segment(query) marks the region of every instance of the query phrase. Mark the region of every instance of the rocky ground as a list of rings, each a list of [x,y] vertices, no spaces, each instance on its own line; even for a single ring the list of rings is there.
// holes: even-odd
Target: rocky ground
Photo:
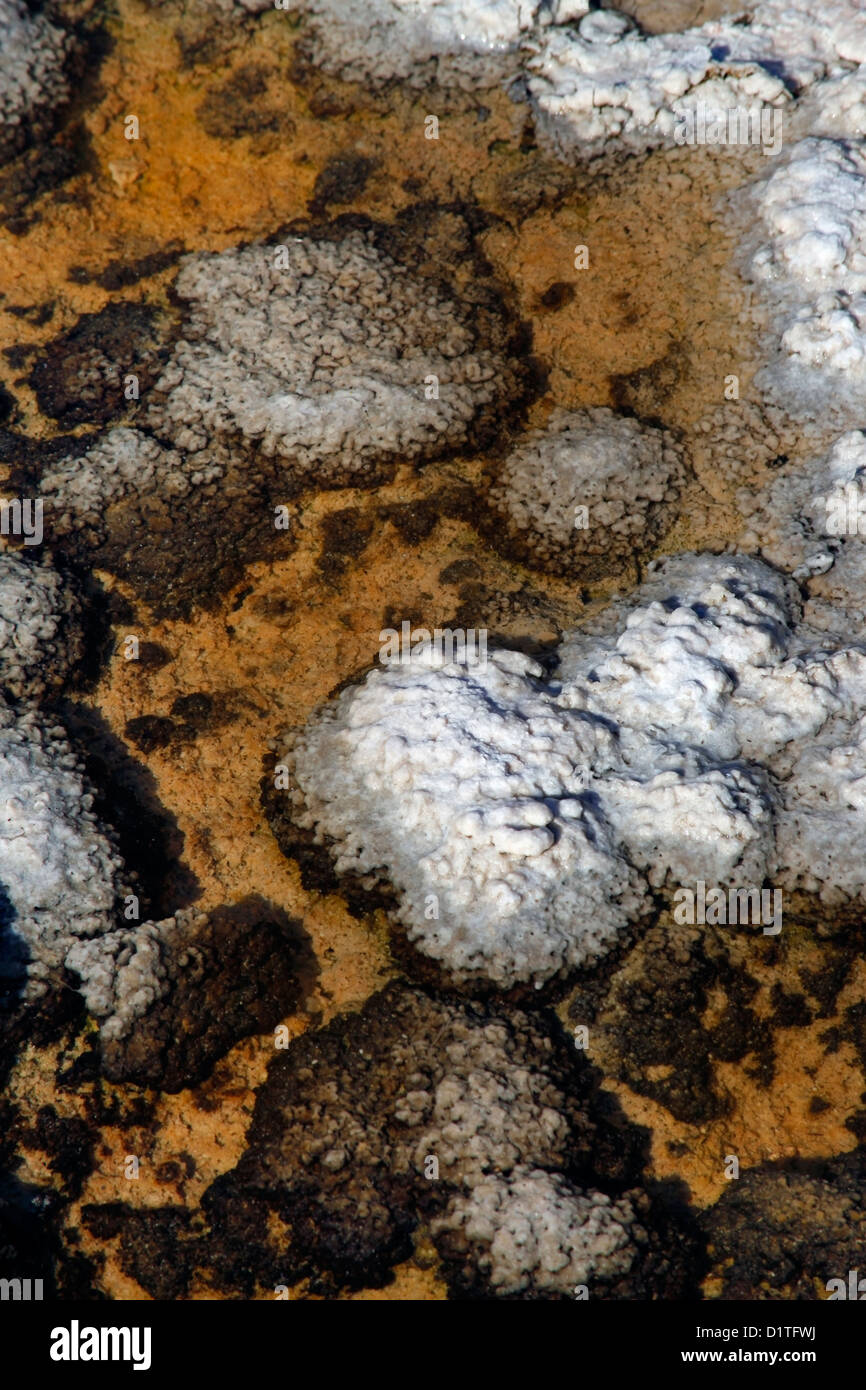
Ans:
[[[382,628],[484,628],[491,644],[548,664],[566,633],[604,623],[605,605],[634,591],[655,560],[683,552],[764,551],[747,530],[769,487],[832,442],[753,386],[766,354],[729,196],[767,172],[762,149],[648,144],[564,159],[539,137],[531,105],[506,81],[363,81],[336,74],[311,41],[311,14],[191,0],[58,1],[40,12],[54,30],[41,91],[0,149],[0,446],[5,496],[46,498],[44,545],[3,542],[26,569],[7,580],[31,595],[37,561],[50,567],[32,617],[2,610],[18,655],[0,670],[10,726],[39,757],[6,773],[7,822],[32,803],[49,805],[45,844],[30,830],[31,878],[63,842],[59,897],[24,910],[30,880],[15,859],[2,907],[6,936],[27,930],[28,955],[3,964],[0,1275],[46,1277],[61,1298],[452,1298],[817,1298],[864,1258],[862,1145],[866,1137],[866,1006],[861,897],[801,882],[786,893],[784,930],[678,923],[658,882],[608,952],[537,979],[471,979],[424,955],[387,874],[345,875],[274,783],[287,735],[375,666]],[[508,518],[508,461],[570,412],[611,410],[658,437],[659,494],[631,493],[627,467],[610,487],[629,496],[628,526],[595,536],[580,555]],[[627,7],[650,34],[702,24],[734,6],[647,2]],[[300,383],[329,400],[329,429],[291,402],[278,429],[270,401]],[[282,270],[304,283],[303,313],[273,307]],[[324,343],[335,317],[361,356]],[[425,404],[429,376],[442,380],[442,410]]]

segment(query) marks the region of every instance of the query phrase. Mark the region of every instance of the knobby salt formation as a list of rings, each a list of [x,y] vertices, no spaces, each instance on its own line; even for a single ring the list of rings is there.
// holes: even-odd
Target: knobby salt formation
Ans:
[[[487,980],[504,989],[530,980],[538,986],[565,968],[587,965],[608,952],[649,908],[648,893],[703,879],[709,884],[798,887],[838,904],[863,900],[866,878],[855,848],[864,826],[859,784],[866,768],[866,737],[861,713],[866,695],[866,654],[803,627],[796,585],[765,564],[747,558],[685,555],[664,562],[630,600],[615,601],[593,627],[563,640],[556,681],[521,653],[494,650],[486,664],[449,661],[429,650],[404,665],[373,671],[361,685],[348,688],[276,747],[277,763],[289,786],[268,799],[277,832],[291,853],[291,831],[328,849],[337,874],[365,889],[385,880],[397,894],[392,914],[418,950],[458,981]]]
[[[313,234],[287,236],[283,243],[188,257],[174,286],[185,307],[179,338],[150,353],[168,359],[143,397],[133,424],[82,437],[62,459],[49,458],[36,482],[47,503],[50,535],[76,554],[128,576],[167,611],[183,610],[233,583],[244,557],[272,552],[277,537],[273,510],[303,489],[375,485],[388,479],[398,464],[417,463],[493,443],[512,419],[519,419],[534,386],[523,334],[510,315],[498,287],[475,259],[471,232],[457,213],[410,209],[392,227],[336,224]],[[449,290],[438,262],[451,237],[460,251],[462,283]],[[436,240],[430,275],[408,268],[427,236]],[[198,544],[191,554],[183,527],[194,517]]]
[[[639,1170],[635,1136],[598,1111],[585,1075],[551,1017],[471,1003],[438,1000],[396,981],[354,1013],[297,1040],[274,1060],[258,1096],[247,1149],[237,1169],[216,1184],[204,1201],[218,1230],[250,1219],[242,1214],[260,1201],[286,1223],[291,1233],[281,1240],[265,1236],[268,1220],[258,1217],[258,1235],[269,1243],[268,1271],[285,1279],[326,1271],[335,1282],[356,1286],[379,1280],[411,1251],[414,1228],[427,1223],[449,1280],[459,1292],[533,1297],[575,1297],[575,1283],[586,1283],[594,1296],[629,1297],[683,1287],[689,1257],[685,1244],[675,1259],[661,1253],[656,1232],[665,1219],[642,1194],[622,1188]],[[599,1164],[616,1190],[609,1195],[596,1187]]]
[[[803,0],[760,0],[746,15],[730,15],[681,32],[646,35],[626,16],[613,11],[592,11],[576,26],[545,29],[527,43],[526,77],[529,95],[537,117],[539,133],[563,158],[672,144],[687,140],[687,118],[701,107],[712,115],[755,108],[778,113],[779,123],[768,127],[774,149],[779,152],[774,130],[784,133],[789,116],[796,107],[792,92],[801,96],[820,81],[839,82],[866,56],[861,8],[851,0],[840,0],[817,11]]]
[[[0,31],[2,38],[0,49],[0,163],[16,154],[51,131],[70,94],[69,63],[77,48],[73,36],[43,13],[34,12],[21,0],[0,0]]]
[[[499,546],[544,569],[590,579],[617,572],[638,552],[650,550],[673,519],[684,472],[681,452],[668,433],[602,408],[579,411],[554,410],[543,428],[523,435],[499,468],[487,499],[491,512],[490,533]]]

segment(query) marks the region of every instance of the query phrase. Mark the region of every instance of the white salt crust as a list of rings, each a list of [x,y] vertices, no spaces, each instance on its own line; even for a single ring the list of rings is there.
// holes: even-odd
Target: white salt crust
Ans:
[[[373,245],[372,233],[358,230],[335,242],[291,237],[286,244],[288,268],[278,268],[276,248],[261,246],[192,258],[179,274],[175,290],[189,304],[183,338],[155,388],[166,400],[149,411],[148,422],[181,449],[195,453],[207,449],[214,440],[239,434],[267,455],[285,459],[294,470],[320,482],[334,475],[361,474],[384,455],[412,458],[462,440],[478,408],[496,398],[505,364],[495,352],[473,350],[469,317],[429,281],[422,281]],[[440,398],[426,399],[425,377],[437,377]]]
[[[847,75],[852,64],[866,61],[866,31],[860,6],[853,0],[834,0],[818,8],[804,0],[761,0],[747,9],[681,32],[645,35],[625,16],[608,10],[589,13],[576,28],[548,28],[528,42],[527,82],[540,136],[564,157],[604,148],[608,141],[639,148],[675,143],[678,118],[702,105],[709,113],[767,105],[785,114],[793,106],[792,91],[801,94],[822,79],[837,80]],[[850,94],[829,86],[812,108],[816,121],[827,121],[830,108],[850,101]]]
[[[518,1166],[507,1178],[492,1172],[476,1182],[468,1194],[453,1196],[444,1215],[431,1223],[434,1237],[457,1232],[471,1249],[479,1272],[495,1295],[576,1295],[578,1285],[585,1286],[590,1297],[594,1285],[628,1274],[637,1253],[630,1234],[636,1215],[627,1197],[614,1201],[600,1192],[580,1190],[560,1175]]]
[[[82,653],[79,605],[52,566],[8,550],[0,552],[0,686],[22,703],[14,707],[0,694],[0,991],[13,1001],[33,1003],[64,967],[79,973],[87,1007],[102,1022],[105,1039],[124,1036],[168,986],[159,943],[177,926],[176,919],[122,928],[119,905],[127,890],[123,861],[92,811],[93,798],[64,730],[31,703],[59,685]]]
[[[783,469],[761,490],[741,489],[736,501],[747,522],[738,544],[741,548],[759,552],[763,557],[803,581],[836,567],[837,590],[841,602],[837,618],[850,624],[866,599],[866,589],[847,586],[845,593],[838,586],[841,572],[852,573],[853,555],[866,542],[866,433],[853,430],[837,438],[830,449],[798,466]],[[857,503],[861,498],[863,503],[861,520]],[[850,535],[851,522],[859,529]]]
[[[363,684],[345,691],[277,749],[293,776],[293,818],[331,847],[337,869],[370,883],[386,875],[399,894],[396,916],[418,948],[458,979],[481,974],[501,986],[548,979],[563,967],[585,966],[611,948],[627,924],[647,910],[646,885],[665,891],[697,882],[738,887],[807,887],[829,902],[866,900],[866,869],[857,848],[866,827],[853,787],[866,769],[860,710],[866,708],[866,653],[802,626],[796,586],[767,565],[749,558],[684,554],[667,560],[629,600],[616,600],[596,634],[576,632],[560,646],[559,683],[544,683],[539,667],[517,652],[494,652],[487,666],[439,665],[429,652],[410,665],[372,672]],[[816,777],[817,763],[845,761],[828,832],[825,788]]]
[[[12,981],[26,1002],[39,997],[48,980],[66,961],[74,942],[108,931],[114,924],[114,909],[121,887],[122,862],[92,813],[92,799],[63,730],[33,708],[14,711],[0,699],[0,883],[6,906],[3,915],[7,923],[0,937],[0,973]]]
[[[259,246],[187,258],[176,282],[177,293],[188,303],[183,335],[150,396],[143,416],[147,431],[118,428],[101,437],[83,457],[69,457],[48,468],[41,485],[58,534],[82,527],[101,540],[105,506],[128,495],[180,498],[221,478],[239,442],[272,459],[286,482],[331,486],[363,481],[383,462],[421,459],[463,444],[478,412],[510,391],[514,380],[511,365],[499,352],[475,347],[471,311],[375,247],[371,232],[353,231],[336,241],[294,237],[285,244],[287,268],[278,268],[278,246]]]
[[[828,78],[815,84],[799,104],[791,123],[792,134],[797,138],[809,135],[840,139],[844,138],[861,139],[866,135],[866,73],[862,66],[841,76]]]
[[[459,977],[479,970],[505,987],[517,980],[546,980],[565,964],[584,964],[609,949],[624,921],[641,913],[644,891],[587,792],[617,758],[613,739],[606,726],[559,708],[536,663],[516,652],[493,652],[486,666],[439,665],[430,651],[410,666],[373,671],[362,686],[347,690],[300,734],[293,749],[279,750],[291,763],[297,783],[295,818],[334,840],[337,872],[370,876],[383,864],[402,897],[398,916],[420,948]]]
[[[519,72],[520,40],[537,26],[581,16],[589,9],[588,0],[554,0],[549,6],[536,0],[297,0],[291,7],[306,14],[304,37],[312,63],[341,78],[379,87],[396,78],[418,87],[435,80],[467,88],[487,86]]]
[[[750,7],[685,31],[646,35],[626,16],[611,9],[590,11],[588,0],[326,0],[289,0],[289,10],[303,13],[302,42],[313,64],[341,78],[379,87],[396,78],[418,87],[436,80],[473,89],[520,75],[526,83],[542,136],[564,154],[600,146],[613,138],[639,145],[670,142],[677,114],[699,102],[718,110],[755,103],[791,106],[791,92],[801,93],[821,79],[842,77],[851,64],[866,60],[861,10],[855,0],[831,0],[818,9],[802,0],[762,0]],[[248,11],[264,9],[263,0],[241,0]]]
[[[866,395],[866,148],[862,141],[841,141],[811,137],[796,143],[768,172],[734,198],[733,204],[750,228],[744,239],[745,275],[759,287],[761,309],[769,323],[770,356],[756,378],[757,386],[796,417],[819,414],[841,426],[861,423]]]
[[[171,968],[167,960],[173,936],[183,933],[186,926],[206,923],[207,916],[193,909],[187,909],[161,921],[149,921],[76,944],[67,955],[66,964],[80,975],[82,992],[89,1012],[100,1022],[101,1036],[106,1043],[122,1039],[129,1035],[134,1025],[168,990],[172,981]]]
[[[535,560],[545,566],[588,568],[603,562],[607,569],[613,556],[628,558],[634,551],[651,546],[666,522],[671,521],[683,476],[682,458],[668,433],[617,415],[606,407],[579,411],[553,410],[543,429],[528,432],[507,456],[487,501],[505,520],[509,532],[527,546]]]
[[[103,435],[81,456],[69,456],[47,467],[40,480],[40,488],[53,534],[59,536],[78,530],[94,545],[101,544],[107,533],[104,513],[111,506],[130,496],[156,495],[176,503],[181,502],[193,489],[218,481],[224,470],[221,464],[166,448],[140,430],[118,427]]]
[[[32,133],[38,133],[45,117],[50,120],[50,111],[64,102],[70,93],[64,67],[73,42],[69,35],[40,14],[32,14],[21,0],[0,0],[0,158],[16,152],[24,146]]]
[[[15,697],[41,698],[47,691],[59,686],[82,655],[83,645],[80,629],[80,610],[77,601],[58,573],[47,563],[22,558],[20,552],[0,551],[0,686]]]
[[[717,759],[726,783],[734,771],[725,760],[743,760],[752,774],[766,778],[772,834],[749,874],[741,873],[741,886],[760,886],[765,877],[781,890],[806,889],[834,907],[866,901],[866,866],[858,849],[866,829],[858,785],[866,773],[866,740],[861,713],[866,707],[866,647],[848,632],[816,632],[812,621],[801,622],[795,587],[775,571],[753,559],[684,556],[665,562],[639,593],[643,604],[620,603],[625,626],[606,659],[601,660],[580,641],[562,646],[563,697],[573,706],[577,689],[581,707],[614,715],[655,738],[703,749]],[[699,841],[716,833],[712,817],[698,819],[691,829]],[[686,883],[705,877],[692,857]],[[633,856],[639,854],[629,825],[622,827]],[[651,808],[645,801],[643,811],[651,838],[659,833],[650,825]],[[835,790],[831,795],[828,768],[835,769]]]

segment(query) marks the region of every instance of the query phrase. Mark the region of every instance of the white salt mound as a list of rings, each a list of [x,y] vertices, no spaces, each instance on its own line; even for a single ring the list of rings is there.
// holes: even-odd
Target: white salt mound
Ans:
[[[0,551],[0,685],[13,696],[37,699],[61,684],[83,653],[79,604],[69,587],[48,563],[23,558],[21,552]]]
[[[541,137],[566,159],[610,146],[641,148],[685,141],[685,115],[702,107],[709,114],[760,107],[776,108],[783,117],[782,139],[794,104],[792,92],[800,96],[821,80],[838,80],[848,75],[851,64],[866,61],[866,42],[861,7],[852,0],[834,0],[818,8],[802,0],[760,0],[746,12],[724,17],[684,31],[645,36],[628,17],[614,11],[593,11],[576,28],[546,28],[526,42],[528,88]],[[851,105],[851,93],[828,89],[812,108],[816,122],[826,121],[828,111],[841,102]],[[769,125],[763,144],[776,148],[774,125]]]
[[[114,910],[121,888],[122,862],[92,813],[92,798],[64,732],[32,708],[14,711],[0,699],[0,785],[3,789],[0,810],[0,886],[6,905],[6,924],[0,936],[0,974],[27,1002],[40,996],[50,975],[59,971],[76,941],[107,931],[115,924]]]
[[[444,1215],[431,1223],[434,1236],[459,1234],[471,1250],[478,1269],[494,1294],[574,1295],[577,1285],[585,1285],[591,1297],[593,1284],[627,1274],[637,1254],[629,1231],[636,1217],[627,1197],[614,1201],[600,1192],[580,1190],[561,1175],[518,1167],[506,1178],[492,1172],[476,1183],[469,1193],[453,1196]]]
[[[587,965],[605,953],[646,910],[648,886],[664,891],[698,881],[735,887],[808,887],[830,901],[866,900],[866,871],[856,847],[866,828],[855,786],[866,751],[859,711],[866,709],[866,653],[803,626],[796,585],[765,564],[748,558],[686,554],[667,560],[629,600],[615,600],[601,634],[576,633],[562,643],[557,683],[546,682],[539,667],[518,652],[493,652],[486,666],[439,662],[432,653],[373,673],[320,710],[278,750],[291,772],[293,819],[330,847],[337,871],[370,884],[386,877],[398,892],[397,917],[416,946],[458,979],[481,975],[505,988],[529,980],[539,985],[564,968]],[[849,770],[829,813],[815,767],[834,758]]]
[[[41,14],[32,12],[21,0],[0,0],[0,159],[15,153],[27,144],[29,139],[51,126],[51,109],[61,105],[69,96],[69,87],[64,69],[72,44],[71,37]]]
[[[103,538],[105,506],[130,495],[182,499],[249,461],[253,481],[255,455],[264,456],[285,485],[340,486],[374,479],[381,465],[430,458],[465,444],[480,413],[516,394],[514,364],[500,352],[477,343],[472,311],[430,280],[415,275],[375,245],[373,232],[354,230],[337,240],[293,237],[283,246],[259,246],[187,258],[175,285],[188,307],[181,338],[146,404],[143,419],[146,430],[116,428],[97,439],[83,457],[70,456],[49,467],[41,483],[57,533],[84,528],[97,542]]]
[[[307,47],[313,64],[341,78],[380,87],[395,78],[419,87],[435,80],[468,88],[488,86],[518,72],[520,39],[538,24],[586,13],[589,0],[554,0],[552,7],[535,0],[307,0],[293,7],[305,11]]]
[[[756,376],[757,385],[796,418],[820,413],[842,427],[861,424],[866,396],[866,258],[863,248],[866,237],[866,151],[862,142],[809,138],[797,143],[733,201],[750,228],[744,240],[745,271],[760,291],[770,349],[769,363]]]
[[[625,561],[636,551],[650,547],[673,516],[683,474],[682,458],[668,433],[618,415],[605,407],[578,411],[554,409],[543,429],[527,432],[508,455],[488,498],[489,505],[505,521],[507,532],[528,550],[531,560],[543,566],[591,576],[599,568],[609,571],[613,557]]]

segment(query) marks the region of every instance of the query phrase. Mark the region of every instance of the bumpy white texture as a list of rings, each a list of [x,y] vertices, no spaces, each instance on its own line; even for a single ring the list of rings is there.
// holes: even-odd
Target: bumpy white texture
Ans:
[[[561,1090],[542,1079],[525,1052],[516,1057],[503,1021],[493,1019],[480,1029],[466,1029],[456,1017],[453,1032],[447,1011],[435,1036],[442,1038],[445,1070],[433,1083],[424,1071],[410,1073],[412,1088],[395,1099],[394,1118],[403,1127],[389,1154],[396,1171],[423,1173],[427,1156],[434,1153],[447,1180],[468,1190],[491,1172],[509,1175],[519,1163],[560,1168],[567,1162],[571,1136],[565,1113],[566,1101]]]
[[[640,913],[643,893],[588,795],[594,770],[605,771],[617,758],[607,727],[559,708],[536,663],[516,652],[494,652],[486,665],[439,664],[431,651],[414,658],[410,666],[373,671],[362,686],[347,690],[279,755],[289,757],[296,781],[294,814],[299,824],[336,841],[337,872],[371,876],[384,865],[402,897],[398,915],[422,950],[458,976],[481,972],[505,987],[518,980],[544,981],[566,964],[585,964],[609,949],[623,921]]]
[[[856,689],[860,698],[847,700],[844,708],[805,747],[796,749],[778,820],[777,834],[782,886],[803,889],[818,896],[829,908],[856,907],[861,913],[866,897],[866,873],[862,856],[866,829],[866,714],[866,680],[863,653],[851,654],[847,672],[839,658],[835,664],[834,677],[844,679],[850,691]]]
[[[759,550],[763,557],[803,580],[823,573],[841,561],[841,553],[853,539],[855,550],[866,538],[866,434],[858,430],[840,436],[826,453],[817,455],[798,467],[784,469],[758,492],[742,488],[736,502],[748,521],[738,544],[748,550]],[[863,605],[866,591],[848,593],[838,616],[845,623],[850,601]]]
[[[267,457],[286,484],[338,485],[361,481],[381,464],[427,457],[464,443],[477,413],[511,391],[513,366],[498,351],[475,347],[471,313],[430,281],[418,277],[375,247],[371,233],[354,230],[338,241],[293,237],[286,243],[287,269],[278,268],[279,247],[261,246],[187,258],[175,288],[189,304],[183,334],[148,400],[143,419],[148,432],[122,427],[108,431],[83,455],[71,455],[48,467],[40,484],[56,535],[83,528],[97,544],[106,537],[105,509],[129,496],[180,500],[238,468],[238,442]],[[436,378],[439,398],[433,398],[429,378]]]
[[[16,712],[0,701],[0,884],[5,901],[2,916],[6,924],[0,938],[0,971],[16,980],[26,973],[22,997],[28,1000],[39,996],[50,974],[63,965],[70,949],[79,938],[89,938],[112,928],[123,864],[92,814],[92,798],[62,729],[51,725],[34,708]]]
[[[130,496],[157,494],[167,500],[180,501],[194,488],[216,481],[222,476],[223,466],[212,460],[203,461],[200,456],[187,457],[178,451],[162,447],[158,442],[140,430],[118,427],[99,437],[83,455],[69,456],[47,467],[40,480],[40,492],[49,509],[52,533],[59,536],[75,531],[82,531],[94,545],[101,543],[106,535],[105,514],[108,508]]]
[[[676,113],[701,101],[718,110],[760,102],[788,105],[790,91],[802,92],[819,79],[843,74],[848,65],[866,60],[861,13],[855,0],[832,0],[819,10],[802,0],[761,0],[746,13],[732,14],[686,31],[644,35],[627,16],[609,10],[591,10],[586,0],[354,0],[291,0],[290,9],[305,13],[305,43],[313,63],[343,78],[380,86],[395,78],[420,86],[436,78],[466,87],[483,86],[525,70],[542,131],[566,152],[617,136],[643,143],[671,140]],[[260,0],[245,0],[245,8],[260,8]]]
[[[791,134],[798,138],[805,135],[862,139],[866,134],[866,70],[861,66],[841,76],[828,78],[815,84],[801,101],[791,121]]]
[[[764,670],[783,659],[792,595],[784,581],[758,562],[688,554],[665,562],[630,599],[612,603],[605,625],[608,633],[575,634],[560,646],[561,703],[614,724],[623,765],[600,788],[607,817],[617,837],[657,888],[668,882],[761,883],[772,844],[772,792],[763,768],[731,762],[743,753],[759,762],[767,737],[762,716],[754,708]],[[780,738],[788,732],[785,683],[780,682],[780,709],[767,716],[766,725],[781,721]]]
[[[616,600],[593,632],[576,632],[560,646],[559,684],[542,683],[540,669],[519,653],[496,652],[486,667],[437,663],[432,655],[375,673],[322,709],[280,748],[291,772],[294,819],[332,849],[338,873],[354,873],[369,884],[386,874],[399,893],[398,917],[417,946],[458,978],[481,973],[502,987],[531,979],[538,985],[564,967],[584,966],[611,948],[622,928],[646,909],[645,884],[663,891],[698,881],[737,887],[802,887],[807,862],[810,887],[840,881],[843,897],[866,896],[866,870],[856,844],[866,831],[859,791],[864,746],[861,712],[866,710],[866,650],[802,624],[796,585],[769,566],[751,558],[685,554],[663,562],[629,600]],[[839,781],[831,830],[817,769],[844,760],[852,773]]]
[[[606,407],[579,411],[553,410],[544,428],[526,434],[506,459],[488,498],[490,506],[504,517],[509,532],[516,535],[535,560],[545,566],[589,569],[614,557],[625,559],[636,550],[652,544],[672,512],[682,478],[682,459],[668,433],[617,415]],[[577,510],[586,507],[586,516]]]
[[[622,630],[601,661],[584,639],[563,646],[562,672],[567,703],[592,711],[603,711],[671,748],[700,748],[717,759],[717,770],[730,790],[730,778],[746,771],[768,779],[772,837],[739,880],[744,885],[759,887],[765,875],[781,889],[804,888],[835,904],[866,899],[866,871],[859,848],[866,830],[866,747],[863,714],[866,709],[866,649],[851,632],[815,632],[812,622],[801,623],[793,584],[754,559],[685,556],[666,562],[644,587],[640,606],[622,605]],[[696,818],[683,823],[684,843],[691,832],[700,840],[714,833],[713,821],[696,807]],[[616,807],[609,816],[639,861],[642,856],[631,826],[618,819]],[[649,836],[657,836],[651,800],[642,805]],[[700,877],[693,859],[686,883]],[[665,817],[663,801],[656,800],[655,815]],[[749,769],[731,767],[734,760],[747,760]]]
[[[189,908],[161,921],[147,921],[137,926],[77,942],[67,954],[66,965],[80,976],[81,988],[88,1010],[99,1021],[102,1040],[107,1043],[128,1037],[135,1023],[170,989],[171,971],[167,959],[174,937],[183,936],[190,926],[202,925],[207,920],[206,915]]]
[[[294,7],[306,11],[311,60],[317,65],[343,79],[381,85],[396,77],[418,87],[435,78],[466,87],[487,85],[517,71],[519,41],[534,25],[586,13],[589,0],[559,0],[550,8],[536,0],[299,0]]]
[[[586,639],[579,632],[561,645],[559,672],[568,704],[613,717],[625,728],[702,750],[717,760],[735,758],[746,749],[766,750],[771,713],[761,711],[758,686],[774,677],[783,666],[796,605],[796,590],[789,581],[755,559],[687,553],[665,560],[634,595],[611,606],[617,617],[617,632],[603,641]],[[784,724],[783,689],[771,703],[781,724],[776,743],[795,736],[795,724]]]
[[[796,143],[774,167],[735,199],[751,228],[744,241],[746,275],[759,287],[763,307],[770,321],[772,349],[767,365],[757,374],[756,383],[772,399],[778,399],[795,417],[820,412],[842,424],[860,424],[866,395],[866,149],[862,142],[809,138]]]
[[[63,103],[70,93],[63,67],[72,44],[69,35],[49,21],[44,15],[32,14],[21,0],[0,0],[0,158],[21,148],[32,131],[39,129],[43,113]]]
[[[83,652],[79,604],[60,576],[48,563],[25,560],[17,551],[0,551],[0,686],[16,697],[42,698],[46,691],[59,686]]]
[[[496,352],[474,348],[470,315],[429,281],[423,281],[374,246],[372,234],[358,229],[337,242],[291,237],[286,245],[288,268],[278,268],[278,249],[262,246],[191,258],[181,271],[175,288],[189,306],[185,332],[154,391],[166,398],[149,411],[147,422],[177,447],[195,455],[207,450],[216,440],[241,437],[268,456],[278,456],[288,471],[316,482],[359,476],[384,457],[410,459],[462,442],[477,411],[498,397],[508,377],[506,364]],[[426,377],[438,379],[438,399],[427,399]]]
[[[812,577],[808,584],[808,598],[804,606],[804,620],[813,630],[831,634],[838,639],[850,641],[866,641],[866,536],[843,543],[830,568]]]
[[[453,1197],[444,1215],[431,1223],[434,1237],[457,1235],[472,1251],[478,1270],[495,1294],[574,1295],[577,1285],[584,1285],[591,1294],[593,1285],[628,1273],[637,1253],[630,1234],[636,1215],[627,1197],[614,1201],[600,1192],[580,1190],[561,1175],[520,1167],[507,1177],[489,1174],[475,1184],[470,1193]]]
[[[748,22],[733,14],[682,32],[643,35],[626,16],[605,10],[589,13],[576,29],[550,28],[526,44],[535,50],[527,65],[529,93],[537,113],[539,132],[564,156],[601,147],[614,138],[627,145],[643,146],[674,143],[678,116],[701,105],[710,113],[761,106],[789,108],[792,91],[803,92],[820,79],[844,76],[850,65],[866,59],[862,10],[855,0],[836,0],[819,8],[803,0],[763,0],[748,9]],[[828,108],[835,97],[827,93]]]
[[[712,112],[759,103],[780,107],[788,101],[784,83],[752,61],[713,60],[713,51],[724,48],[713,35],[711,24],[696,30],[645,37],[626,16],[610,11],[591,12],[581,23],[577,34],[559,29],[546,32],[527,66],[529,94],[537,114],[540,136],[564,157],[601,148],[614,138],[627,146],[674,143],[678,115],[701,102]]]

